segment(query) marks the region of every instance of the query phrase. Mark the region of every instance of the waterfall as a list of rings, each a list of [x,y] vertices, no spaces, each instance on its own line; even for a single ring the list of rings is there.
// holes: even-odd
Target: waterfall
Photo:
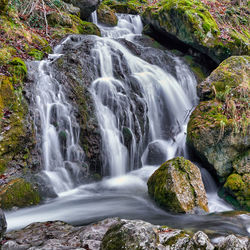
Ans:
[[[50,64],[50,60],[44,60],[39,63],[36,74],[35,85],[35,96],[36,110],[38,114],[36,124],[40,124],[40,128],[37,128],[38,133],[42,141],[42,161],[44,168],[43,172],[52,185],[54,190],[58,194],[68,190],[74,188],[80,175],[81,170],[80,165],[84,159],[84,153],[78,143],[80,131],[79,126],[75,118],[72,114],[73,109],[66,99],[61,85],[52,75]],[[52,60],[56,58],[56,56],[49,58]]]
[[[92,53],[99,76],[92,84],[91,89],[92,95],[95,102],[98,120],[102,135],[103,142],[104,162],[104,172],[114,176],[118,176],[149,163],[153,165],[161,163],[177,155],[181,155],[185,154],[185,139],[187,119],[193,108],[197,103],[196,88],[196,81],[194,75],[182,61],[178,59],[175,60],[175,66],[177,74],[177,78],[155,65],[149,63],[132,54],[130,51],[114,38],[124,38],[132,40],[135,35],[141,34],[142,28],[141,20],[139,16],[118,14],[118,25],[112,28],[99,25],[103,38],[97,38],[95,47],[92,51]],[[154,150],[158,152],[161,156],[160,162],[156,159],[148,159]]]

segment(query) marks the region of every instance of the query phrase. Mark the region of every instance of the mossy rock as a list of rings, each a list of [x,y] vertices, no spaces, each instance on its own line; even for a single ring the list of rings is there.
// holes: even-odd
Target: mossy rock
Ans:
[[[230,33],[230,39],[224,40],[220,37],[221,33],[216,22],[210,13],[208,8],[199,0],[162,0],[146,8],[142,16],[145,24],[149,24],[153,27],[155,31],[160,33],[170,39],[174,39],[180,41],[193,48],[209,56],[214,62],[218,63],[233,55],[242,55],[249,54],[249,35],[244,35],[236,31]]]
[[[227,179],[224,185],[225,192],[229,195],[231,195],[235,200],[235,202],[239,203],[240,207],[245,209],[248,211],[250,211],[250,173],[246,174],[245,174],[242,176],[238,174],[234,173],[233,172]]]
[[[51,27],[60,26],[58,25],[65,27],[72,27],[73,23],[72,20],[68,14],[64,13],[58,13],[57,11],[53,11],[48,13],[47,14],[47,19],[48,23]]]
[[[37,49],[32,48],[34,49],[31,49],[28,53],[28,55],[32,56],[34,59],[39,61],[43,59],[44,55],[44,52],[41,51]]]
[[[248,103],[250,75],[249,71],[250,65],[250,56],[235,56],[227,59],[220,64],[218,68],[213,71],[209,77],[198,86],[198,88],[202,101],[195,109],[190,118],[188,126],[187,142],[193,147],[200,157],[213,166],[219,176],[225,179],[232,173],[234,162],[245,155],[248,151],[250,141],[249,138],[249,115]]]
[[[34,188],[31,183],[28,182],[21,178],[19,178],[11,181],[0,189],[0,204],[1,208],[6,209],[10,209],[13,207],[24,207],[37,204],[40,202],[40,198],[38,193]]]
[[[9,77],[4,76],[0,76],[0,129],[1,133],[0,148],[0,172],[2,173],[5,169],[11,162],[14,158],[18,158],[25,150],[25,154],[27,153],[26,150],[28,146],[28,143],[31,138],[30,133],[27,128],[27,124],[26,117],[28,110],[25,102],[20,94],[22,88],[14,89],[12,81],[14,79]],[[7,117],[3,117],[5,112],[9,113]],[[17,61],[16,60],[13,62],[17,63]],[[21,66],[19,65],[12,65],[15,66]],[[19,161],[20,164],[20,158]]]
[[[116,26],[118,21],[117,17],[116,16],[114,11],[106,5],[104,4],[100,4],[97,10],[98,21],[104,24],[111,26]]]
[[[199,208],[205,211],[208,211],[207,200],[205,189],[202,181],[201,174],[199,168],[189,161],[181,157],[177,157],[162,164],[160,168],[155,171],[153,175],[149,178],[148,183],[148,191],[150,196],[163,208],[168,211],[184,213],[193,213],[195,208]]]
[[[107,6],[108,6],[117,13],[132,14],[136,14],[141,13],[144,5],[148,4],[149,3],[145,0],[126,0],[122,1],[110,0],[106,0],[101,3]]]

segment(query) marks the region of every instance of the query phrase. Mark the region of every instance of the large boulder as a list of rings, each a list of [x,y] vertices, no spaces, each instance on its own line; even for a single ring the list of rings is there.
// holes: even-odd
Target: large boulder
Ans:
[[[0,243],[1,241],[3,236],[7,228],[7,225],[5,216],[1,208],[0,209]]]
[[[177,42],[181,42],[203,53],[208,55],[211,59],[217,63],[219,63],[232,55],[240,55],[249,54],[249,40],[248,36],[247,25],[241,24],[240,28],[243,32],[238,32],[236,29],[232,28],[231,21],[233,24],[233,15],[226,15],[224,24],[228,22],[226,36],[223,24],[218,25],[217,21],[221,19],[214,19],[209,10],[201,1],[195,0],[169,0],[167,1],[163,0],[147,7],[142,16],[144,23],[150,25],[151,29],[151,35],[154,36],[154,33]],[[233,11],[228,9],[228,13]],[[237,16],[238,19],[242,18]]]
[[[148,180],[148,191],[150,196],[161,206],[168,211],[186,213],[194,213],[197,208],[208,212],[208,206],[206,194],[200,171],[198,167],[191,162],[187,160],[182,157],[177,157],[162,164],[154,173]]]
[[[249,69],[250,65],[250,56],[239,56],[229,58],[220,64],[218,68],[214,70],[210,76],[197,87],[202,101],[196,108],[192,114],[188,126],[188,130],[187,141],[195,150],[198,155],[207,162],[211,164],[222,182],[226,182],[224,187],[227,192],[236,199],[244,207],[249,207],[249,184],[250,186],[249,177],[250,170],[249,163],[249,147],[250,143],[249,136],[249,111],[248,106],[250,73]]]
[[[90,19],[91,13],[95,11],[97,7],[100,2],[100,0],[64,0],[64,2],[72,4],[72,5],[80,8],[80,13],[81,19],[86,20]]]

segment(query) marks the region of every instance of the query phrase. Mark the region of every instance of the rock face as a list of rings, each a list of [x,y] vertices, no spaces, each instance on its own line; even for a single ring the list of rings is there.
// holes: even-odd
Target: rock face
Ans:
[[[153,175],[149,178],[148,183],[148,191],[151,197],[161,206],[168,211],[177,212],[193,213],[196,208],[200,208],[208,212],[206,192],[202,181],[201,174],[199,168],[189,161],[181,157],[177,157],[162,164],[160,168],[155,171]]]
[[[249,40],[246,35],[230,30],[228,40],[221,39],[221,32],[216,22],[210,13],[208,8],[205,7],[201,1],[193,0],[173,0],[165,1],[163,0],[150,6],[144,11],[143,16],[144,23],[150,25],[153,33],[155,32],[161,35],[174,40],[183,42],[185,44],[207,55],[217,63],[219,63],[231,55],[243,55],[249,53]]]
[[[98,21],[104,24],[111,26],[116,26],[118,21],[118,20],[116,16],[114,11],[106,5],[105,4],[102,4],[98,7],[97,11]]]
[[[2,249],[6,250],[21,249],[52,249],[56,250],[65,249],[84,249],[95,250],[100,249],[104,250],[119,249],[129,250],[134,249],[148,250],[163,249],[171,249],[175,250],[184,249],[190,250],[197,249],[211,250],[215,249],[232,249],[247,250],[249,245],[249,239],[246,237],[237,237],[233,235],[221,239],[219,245],[213,245],[210,241],[209,237],[203,232],[199,231],[193,234],[188,233],[182,230],[174,229],[164,226],[155,225],[139,220],[128,220],[116,218],[110,218],[87,226],[75,227],[60,221],[38,223],[34,223],[19,231],[8,232],[5,236],[4,243]]]
[[[241,206],[249,209],[249,188],[250,184],[249,179],[250,170],[249,163],[249,110],[247,104],[249,96],[250,66],[250,57],[246,56],[241,56],[237,57],[231,57],[221,63],[219,67],[213,71],[209,77],[198,86],[198,91],[202,101],[196,108],[190,118],[188,129],[187,141],[193,147],[200,157],[204,159],[212,165],[216,172],[223,182],[228,178],[224,186],[227,192],[236,199]]]
[[[90,17],[92,12],[96,10],[97,7],[100,2],[99,0],[64,0],[64,2],[69,3],[75,6],[80,8],[80,13],[81,19],[86,20],[88,20]]]
[[[1,241],[3,236],[6,230],[7,226],[7,225],[6,221],[5,216],[1,208],[0,209],[0,243]]]

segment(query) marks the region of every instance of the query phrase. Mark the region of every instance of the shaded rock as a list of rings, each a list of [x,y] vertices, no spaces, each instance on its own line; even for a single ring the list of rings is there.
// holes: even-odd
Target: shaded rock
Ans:
[[[3,236],[7,228],[7,225],[5,216],[1,208],[0,209],[0,243],[1,241]]]
[[[160,168],[155,171],[153,175],[149,178],[148,183],[148,191],[151,197],[161,206],[165,209],[170,211],[177,212],[194,213],[195,208],[199,208],[203,210],[208,211],[207,203],[207,199],[205,189],[202,180],[199,168],[189,161],[184,159],[183,157],[177,157],[162,164]]]
[[[21,178],[19,178],[11,181],[7,184],[2,186],[0,189],[0,207],[4,209],[9,209],[15,206],[18,207],[22,207],[39,204],[40,198],[38,194],[38,193],[34,188],[31,183],[28,182]]]
[[[80,8],[80,13],[81,19],[86,20],[88,20],[90,17],[92,12],[95,11],[100,1],[98,0],[64,0],[64,2],[72,4],[72,5],[77,7]]]
[[[148,145],[148,152],[147,159],[145,164],[152,165],[159,165],[166,161],[166,153],[164,149],[162,144],[161,143],[156,141],[157,142],[153,142]]]
[[[118,21],[118,19],[115,14],[115,12],[106,5],[104,4],[100,4],[97,10],[98,21],[104,24],[111,26],[116,26]]]
[[[236,250],[234,249],[241,250],[245,250],[249,249],[250,245],[249,238],[245,237],[237,237],[234,235],[230,235],[226,237],[225,237],[217,246],[219,250]]]
[[[249,53],[249,37],[231,29],[229,33],[230,39],[224,40],[220,37],[221,33],[216,22],[210,13],[208,8],[200,1],[192,0],[180,0],[182,1],[172,0],[166,1],[162,0],[146,8],[142,16],[145,24],[149,24],[153,29],[153,31],[169,39],[174,40],[177,42],[181,42],[207,55],[217,63],[219,63],[231,55],[243,55]]]

